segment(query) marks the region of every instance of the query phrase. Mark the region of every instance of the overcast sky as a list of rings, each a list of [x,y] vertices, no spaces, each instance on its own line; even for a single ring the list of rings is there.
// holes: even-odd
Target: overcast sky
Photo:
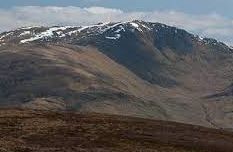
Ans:
[[[225,42],[233,46],[233,0],[8,0],[0,3],[0,31],[4,31],[13,29],[24,26],[39,25],[49,26],[54,25],[81,25],[94,24],[99,22],[120,21],[125,21],[137,19],[155,22],[161,22],[178,27],[183,28],[195,34],[198,34],[205,37],[212,37]]]

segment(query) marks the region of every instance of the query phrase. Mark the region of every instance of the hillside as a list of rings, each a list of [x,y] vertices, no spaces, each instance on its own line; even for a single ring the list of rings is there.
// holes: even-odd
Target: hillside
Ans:
[[[27,108],[56,111],[73,110],[80,112],[95,112],[174,121],[217,128],[232,129],[233,123],[232,77],[233,73],[233,50],[223,43],[213,39],[198,37],[184,30],[162,24],[138,21],[119,23],[101,23],[96,25],[79,27],[35,27],[21,28],[0,34],[0,103],[2,107],[15,106]]]
[[[123,151],[128,152],[135,151],[166,152],[230,152],[233,148],[233,134],[229,132],[196,126],[177,123],[128,117],[90,113],[82,114],[70,112],[58,112],[40,111],[16,109],[0,109],[0,152],[7,152],[14,151],[21,152],[71,152],[82,151],[86,152],[97,151],[103,152],[107,151],[118,152]]]

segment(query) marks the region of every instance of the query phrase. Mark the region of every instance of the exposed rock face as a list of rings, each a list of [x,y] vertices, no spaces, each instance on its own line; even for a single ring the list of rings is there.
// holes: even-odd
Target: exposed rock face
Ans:
[[[82,27],[37,27],[23,28],[0,34],[0,100],[2,106],[22,106],[52,110],[51,108],[62,110],[72,110],[92,112],[100,112],[107,113],[176,121],[221,128],[232,128],[233,108],[233,102],[231,102],[232,89],[227,89],[224,96],[214,96],[232,84],[233,50],[225,44],[212,39],[206,38],[202,39],[183,30],[157,23],[151,23],[139,21],[122,23],[102,23],[97,25]]]

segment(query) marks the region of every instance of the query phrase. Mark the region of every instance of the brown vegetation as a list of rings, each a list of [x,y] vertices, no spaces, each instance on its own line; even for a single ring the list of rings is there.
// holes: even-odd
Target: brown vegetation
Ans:
[[[43,111],[12,109],[0,109],[0,152],[60,152],[95,151],[105,152],[114,151],[118,152],[122,151],[157,152],[231,152],[233,148],[233,133],[212,129],[197,126],[181,124],[172,122],[149,120],[136,118],[99,114],[79,114],[70,112],[62,113]]]

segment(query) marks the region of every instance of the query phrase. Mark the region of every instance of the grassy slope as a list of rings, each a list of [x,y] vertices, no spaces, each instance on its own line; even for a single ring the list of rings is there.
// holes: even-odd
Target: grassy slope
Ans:
[[[149,99],[157,99],[157,95],[159,95],[159,90],[155,87],[148,84],[144,81],[122,66],[116,63],[98,51],[92,48],[84,48],[69,46],[64,47],[54,46],[50,46],[42,47],[34,46],[32,47],[15,47],[8,48],[0,53],[0,86],[1,91],[0,94],[1,104],[12,104],[12,105],[25,103],[26,105],[31,102],[40,101],[40,98],[49,98],[53,100],[65,103],[65,108],[70,108],[84,111],[109,112],[117,114],[124,113],[130,115],[137,115],[142,117],[153,116],[164,118],[164,115],[159,113],[160,107],[155,103],[146,107],[154,107],[154,111],[146,113],[142,111],[144,106],[146,106],[145,101]],[[108,111],[110,106],[112,110]]]
[[[172,122],[149,120],[144,119],[127,117],[98,114],[91,114],[63,113],[59,113],[44,111],[22,110],[18,109],[0,109],[0,151],[15,152],[48,152],[57,152],[64,151],[68,152],[83,151],[143,151],[166,152],[230,152],[233,148],[233,133],[196,126],[181,124]]]

